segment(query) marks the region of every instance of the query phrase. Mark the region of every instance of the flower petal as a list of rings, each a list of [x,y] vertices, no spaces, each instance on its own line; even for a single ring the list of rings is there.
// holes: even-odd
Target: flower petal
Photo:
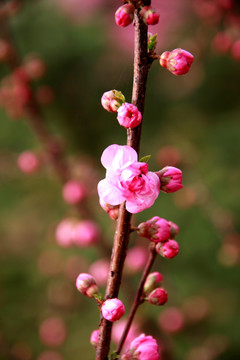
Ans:
[[[137,154],[135,150],[129,146],[125,145],[126,146],[122,146],[115,144],[113,144],[106,148],[103,153],[101,159],[101,161],[103,165],[106,169],[111,169],[115,171],[118,171],[124,167],[128,166],[133,162],[137,161]]]
[[[122,195],[121,191],[116,188],[113,184],[106,179],[102,179],[98,184],[98,191],[99,197],[107,203],[111,205],[118,205],[125,201],[125,199]]]

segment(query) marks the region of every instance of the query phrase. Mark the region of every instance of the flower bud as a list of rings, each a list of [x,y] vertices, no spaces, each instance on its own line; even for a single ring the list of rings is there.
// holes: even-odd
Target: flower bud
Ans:
[[[63,247],[69,247],[73,245],[73,236],[75,223],[74,220],[66,218],[66,219],[63,220],[57,225],[55,233],[56,240],[59,245]]]
[[[181,75],[186,74],[189,70],[194,59],[193,55],[187,51],[180,48],[179,48],[170,52],[168,51],[164,52],[160,57],[160,64],[161,66],[166,68],[171,72],[176,75]]]
[[[159,21],[159,15],[156,11],[155,9],[154,9],[150,6],[145,6],[141,9],[140,14],[144,21],[147,25],[156,25]]]
[[[97,329],[98,330],[94,330],[91,334],[90,339],[90,343],[96,348],[98,344],[99,338],[99,330]]]
[[[90,274],[82,273],[77,277],[76,282],[76,286],[79,291],[90,298],[94,297],[94,296],[99,294],[99,290],[95,280]]]
[[[128,351],[121,356],[121,360],[159,360],[160,358],[158,345],[156,340],[151,336],[146,336],[145,334],[141,334],[141,335],[134,339],[131,343],[129,347]]]
[[[147,278],[144,285],[144,289],[143,290],[145,294],[149,294],[152,290],[154,290],[157,284],[161,282],[162,282],[163,278],[162,274],[161,274],[158,272],[152,272],[154,273],[150,273]]]
[[[158,243],[156,246],[156,250],[158,254],[166,258],[168,258],[170,259],[176,256],[179,252],[179,247],[178,243],[174,240],[170,239],[169,240],[163,243]]]
[[[115,13],[115,21],[118,26],[126,27],[127,26],[133,21],[134,15],[134,6],[131,4],[126,4],[122,6],[118,8],[118,9]]]
[[[134,128],[140,124],[142,120],[142,116],[138,109],[135,105],[128,103],[125,102],[123,105],[121,105],[117,111],[118,115],[117,114],[117,119],[120,125],[126,128]]]
[[[179,227],[174,223],[171,221],[169,221],[170,227],[171,227],[170,230],[171,231],[170,238],[173,239],[175,238],[179,231]]]
[[[101,198],[99,198],[99,202],[103,210],[107,212],[111,219],[116,220],[118,219],[119,211],[119,207],[121,206],[117,205],[111,205],[107,203]]]
[[[147,221],[140,224],[137,231],[139,236],[148,238],[150,240],[157,243],[165,241],[169,239],[171,234],[171,227],[168,221],[162,218],[156,216],[151,219]]]
[[[157,44],[157,34],[155,34],[153,35],[152,33],[148,32],[148,50],[150,53],[154,52],[155,49]]]
[[[115,90],[111,90],[107,92],[106,92],[102,95],[101,102],[102,105],[104,109],[110,112],[117,112],[118,108],[125,102],[125,98],[121,91]]]
[[[147,299],[151,304],[156,305],[158,306],[163,305],[168,301],[168,295],[166,291],[162,288],[156,288],[148,295]]]
[[[64,199],[66,203],[72,205],[80,203],[86,196],[86,190],[82,183],[81,183],[77,181],[68,181],[64,186],[62,192],[63,199]]]
[[[125,312],[125,308],[123,304],[119,299],[115,298],[111,299],[107,299],[102,305],[102,309],[101,307],[102,312],[102,316],[109,321],[111,321],[113,322],[118,320],[123,316]]]
[[[20,154],[17,161],[17,164],[19,168],[23,173],[27,174],[31,174],[36,173],[40,166],[40,163],[38,157],[31,151],[25,151]]]
[[[155,173],[159,176],[160,182],[160,188],[163,192],[170,193],[175,192],[183,188],[182,181],[182,171],[179,169],[175,167],[171,166],[166,166],[161,170]]]

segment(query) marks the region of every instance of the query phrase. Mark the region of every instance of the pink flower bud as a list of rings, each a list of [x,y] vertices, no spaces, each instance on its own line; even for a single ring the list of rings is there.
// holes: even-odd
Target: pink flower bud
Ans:
[[[156,11],[155,9],[154,9],[150,6],[145,6],[141,9],[140,14],[144,21],[147,25],[156,25],[159,21],[159,15]]]
[[[125,102],[125,98],[121,91],[115,90],[111,90],[107,92],[106,92],[102,95],[101,102],[102,105],[104,109],[110,112],[117,112],[118,108]]]
[[[134,246],[128,250],[125,262],[125,264],[127,268],[130,272],[135,272],[142,271],[146,263],[148,256],[148,249],[142,246]]]
[[[162,282],[163,278],[162,274],[158,272],[152,272],[154,273],[150,273],[147,278],[144,285],[144,290],[143,290],[145,294],[147,294],[151,292],[151,291],[155,289],[156,285],[161,282]]]
[[[148,295],[147,299],[151,304],[161,306],[159,305],[164,305],[168,300],[168,295],[166,291],[162,288],[156,288]]]
[[[73,240],[74,244],[81,247],[85,247],[89,246],[94,245],[99,241],[100,237],[100,230],[97,224],[94,222],[90,220],[84,220],[76,223],[74,229],[73,236]]]
[[[166,258],[168,258],[170,259],[176,256],[179,252],[179,247],[178,243],[174,240],[170,239],[169,240],[163,243],[158,243],[156,246],[156,250],[158,254]]]
[[[162,218],[156,216],[151,219],[145,222],[141,223],[138,227],[138,231],[137,231],[139,236],[148,238],[150,240],[159,243],[157,242],[162,242],[168,240],[170,237],[171,231],[171,227],[168,221]]]
[[[76,280],[76,286],[79,291],[83,294],[91,298],[98,294],[99,292],[99,290],[95,280],[90,274],[82,273],[80,274],[79,274]]]
[[[99,330],[94,330],[91,334],[90,339],[90,343],[96,348],[98,344],[99,338]]]
[[[118,8],[118,9],[115,13],[115,21],[118,26],[126,27],[127,26],[133,21],[134,15],[134,6],[131,4],[126,4],[122,6]]]
[[[128,103],[125,102],[123,105],[121,105],[117,111],[118,113],[117,119],[120,125],[126,128],[134,128],[140,124],[142,120],[142,116],[137,107],[132,104]]]
[[[119,211],[119,205],[111,205],[107,203],[101,198],[99,198],[99,202],[103,210],[107,212],[111,219],[116,220],[118,219]]]
[[[19,168],[23,173],[28,174],[32,174],[36,172],[39,168],[40,167],[40,163],[38,158],[33,152],[29,151],[25,151],[19,155],[17,162]]]
[[[175,192],[183,188],[182,181],[182,171],[179,169],[175,167],[170,166],[166,166],[161,170],[155,173],[159,176],[160,182],[160,189],[166,193],[170,193]]]
[[[173,239],[175,238],[179,231],[179,227],[174,223],[170,221],[169,222],[171,228],[170,232],[171,230],[170,238]]]
[[[55,232],[56,240],[59,245],[63,247],[68,247],[72,245],[73,245],[73,240],[74,228],[75,224],[73,220],[71,219],[64,219],[58,224]]]
[[[102,305],[102,316],[106,319],[113,322],[118,320],[123,316],[125,312],[125,308],[123,304],[119,299],[115,298],[111,299],[107,299]]]
[[[86,190],[82,183],[81,183],[77,181],[68,181],[64,186],[62,192],[62,194],[63,198],[67,204],[69,204],[73,205],[78,203],[82,201],[86,196]]]
[[[170,52],[168,51],[164,52],[160,57],[160,64],[161,66],[166,68],[171,72],[176,75],[181,75],[186,74],[189,70],[194,59],[193,55],[187,51],[180,48],[179,48]]]
[[[100,259],[91,264],[91,265],[89,268],[89,272],[95,279],[100,286],[105,286],[107,281],[110,267],[110,264],[108,260],[106,259]]]
[[[159,354],[159,350],[157,342],[152,336],[147,336],[144,334],[142,334],[136,338],[132,341],[128,350],[125,354],[122,355],[121,360],[159,360],[160,358]]]

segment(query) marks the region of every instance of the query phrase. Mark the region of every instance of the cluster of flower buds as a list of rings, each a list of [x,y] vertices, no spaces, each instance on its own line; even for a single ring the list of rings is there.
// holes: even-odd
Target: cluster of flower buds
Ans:
[[[137,232],[139,236],[148,238],[151,241],[157,243],[156,248],[157,253],[166,258],[173,258],[178,254],[179,250],[179,246],[177,242],[173,240],[179,231],[179,227],[174,223],[172,222],[156,216],[149,220],[140,224],[137,229]]]
[[[160,57],[160,65],[168,70],[175,75],[183,75],[187,73],[190,69],[191,66],[194,59],[194,56],[189,52],[183,49],[179,48],[178,48],[171,51],[165,51]]]
[[[151,336],[146,336],[145,334],[141,334],[141,335],[134,339],[131,343],[127,351],[122,355],[120,359],[123,360],[159,360],[160,358],[158,345],[156,340]]]
[[[59,223],[56,229],[55,235],[58,244],[63,247],[69,247],[75,245],[81,247],[86,247],[94,245],[100,240],[101,233],[99,227],[94,221],[90,220],[86,220],[76,221],[75,219],[67,218]]]
[[[158,285],[162,282],[163,278],[162,274],[158,272],[154,272],[149,274],[146,280],[144,285],[143,294],[146,300],[151,304],[159,306],[164,305],[168,300],[168,295],[166,291]]]
[[[110,112],[114,112],[117,113],[117,119],[120,125],[126,128],[134,128],[140,124],[142,120],[142,116],[140,112],[136,106],[130,103],[125,102],[125,98],[123,94],[119,91],[117,90],[111,90],[106,92],[102,95],[101,102],[101,103],[104,109]]]
[[[126,27],[127,26],[133,22],[135,9],[133,5],[134,4],[128,3],[118,8],[115,14],[115,21],[118,26]],[[156,25],[159,21],[159,14],[151,7],[153,6],[142,6],[139,13],[146,25]]]
[[[175,167],[171,166],[167,166],[155,173],[159,176],[160,182],[160,190],[166,193],[170,193],[175,192],[183,188],[182,181],[182,171],[179,169]]]

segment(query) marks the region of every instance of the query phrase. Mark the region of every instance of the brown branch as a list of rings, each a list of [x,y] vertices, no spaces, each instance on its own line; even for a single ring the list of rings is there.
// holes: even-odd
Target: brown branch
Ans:
[[[151,242],[149,249],[149,257],[146,265],[139,285],[138,290],[131,309],[130,312],[126,326],[122,335],[117,349],[117,353],[120,354],[121,351],[127,336],[132,323],[134,317],[139,306],[141,305],[142,301],[143,290],[146,279],[150,271],[155,260],[157,254],[155,250],[155,244]]]
[[[139,11],[136,9],[134,18],[135,22],[135,39],[134,62],[134,75],[133,80],[132,103],[138,107],[139,110],[143,115],[147,80],[149,68],[147,49],[147,27],[139,15]],[[123,267],[129,240],[131,215],[125,208],[125,203],[123,203],[120,208],[119,217],[115,234],[109,276],[105,298],[113,298],[118,296],[122,275]],[[100,323],[99,342],[96,354],[96,360],[107,360],[110,347],[112,323],[103,318]],[[141,123],[139,126],[133,129],[129,129],[127,133],[127,144],[133,148],[139,153],[141,133]]]

